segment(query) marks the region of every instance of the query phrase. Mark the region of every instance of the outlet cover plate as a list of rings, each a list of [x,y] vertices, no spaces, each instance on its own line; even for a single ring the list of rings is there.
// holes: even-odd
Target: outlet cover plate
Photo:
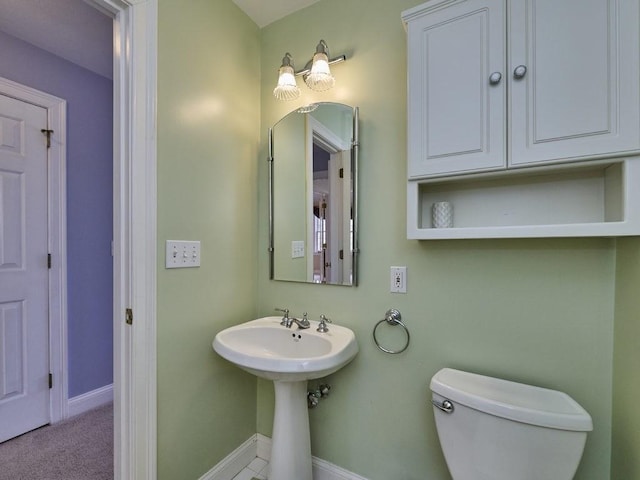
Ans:
[[[390,293],[406,293],[407,283],[407,266],[390,266]]]

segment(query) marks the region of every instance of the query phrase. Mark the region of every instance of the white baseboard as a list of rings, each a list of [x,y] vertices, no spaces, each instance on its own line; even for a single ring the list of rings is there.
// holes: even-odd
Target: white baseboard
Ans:
[[[269,461],[271,453],[271,445],[272,441],[270,438],[260,434],[255,434],[237,448],[220,462],[213,468],[202,476],[199,480],[231,480],[257,457]],[[368,480],[363,477],[316,457],[312,457],[313,480]]]
[[[261,458],[267,461],[270,461],[272,440],[268,437],[258,433],[256,434],[257,442],[257,457]]]
[[[231,480],[254,459],[257,457],[257,436],[254,434],[241,445],[228,455],[212,469],[203,475],[199,480]]]
[[[86,412],[90,410],[107,404],[113,402],[113,383],[105,386],[69,399],[67,403],[67,409],[68,417],[70,417]]]
[[[313,480],[367,480],[366,478],[358,475],[317,457],[312,457],[312,462]]]
[[[353,473],[317,457],[312,456],[312,474],[314,480],[367,480],[366,478]],[[265,460],[270,461],[272,439],[260,434],[256,434],[257,440],[257,456]]]

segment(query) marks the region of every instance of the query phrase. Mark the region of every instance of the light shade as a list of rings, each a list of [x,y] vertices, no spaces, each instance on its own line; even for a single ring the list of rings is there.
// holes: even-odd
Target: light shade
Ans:
[[[294,100],[300,96],[300,90],[297,85],[295,78],[295,72],[291,61],[291,57],[289,53],[286,53],[279,71],[278,83],[273,92],[274,97],[279,100]]]
[[[310,73],[304,77],[305,82],[309,88],[315,91],[324,91],[332,88],[335,84],[335,80],[330,71],[328,54],[327,53],[327,45],[322,39],[316,47],[316,52],[313,57]]]

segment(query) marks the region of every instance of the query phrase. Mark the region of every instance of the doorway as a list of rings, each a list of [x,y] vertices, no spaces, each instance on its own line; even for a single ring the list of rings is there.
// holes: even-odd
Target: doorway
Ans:
[[[309,114],[305,119],[306,123],[307,167],[307,183],[313,187],[308,194],[308,211],[313,213],[308,226],[307,238],[308,245],[313,245],[313,255],[309,256],[308,264],[309,281],[315,283],[350,284],[352,280],[351,273],[351,256],[344,253],[352,251],[351,236],[353,226],[351,204],[352,193],[351,154],[351,145]]]
[[[113,170],[114,230],[114,300],[113,304],[115,445],[115,479],[154,479],[156,475],[156,375],[155,371],[156,220],[156,168],[155,129],[157,0],[85,0],[113,17],[114,55],[114,102],[113,106],[114,132]]]

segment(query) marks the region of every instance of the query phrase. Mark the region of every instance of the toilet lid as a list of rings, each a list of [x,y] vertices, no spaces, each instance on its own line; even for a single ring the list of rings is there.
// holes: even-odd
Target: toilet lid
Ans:
[[[452,401],[486,413],[516,421],[551,428],[575,431],[591,431],[593,428],[591,416],[574,400],[566,393],[448,368],[444,368],[433,376],[430,385],[432,391]]]

